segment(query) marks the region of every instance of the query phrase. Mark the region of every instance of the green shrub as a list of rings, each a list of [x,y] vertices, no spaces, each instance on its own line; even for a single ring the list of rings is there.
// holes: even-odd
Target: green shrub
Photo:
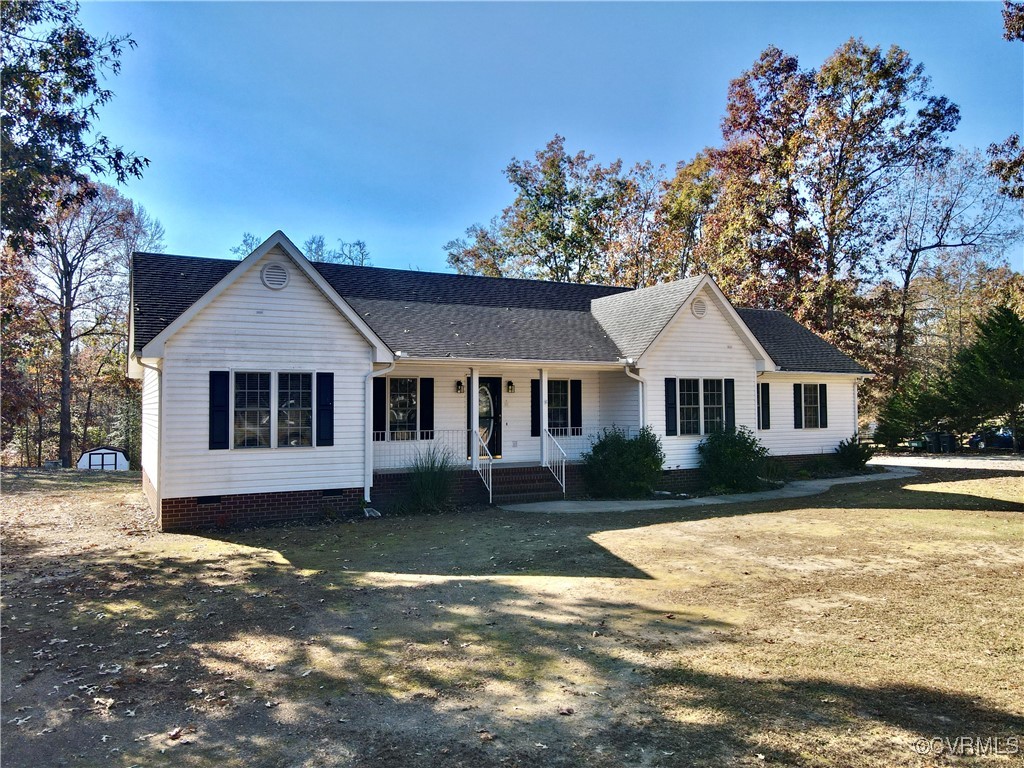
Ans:
[[[836,459],[843,468],[851,470],[862,470],[868,461],[875,454],[872,445],[860,443],[858,436],[854,434],[851,438],[841,441],[835,450]]]
[[[419,453],[410,468],[409,486],[406,507],[407,511],[417,513],[441,511],[450,507],[453,493],[455,489],[457,466],[455,460],[449,451],[432,446],[426,450]]]
[[[762,485],[758,477],[768,456],[768,451],[747,427],[727,429],[709,434],[698,446],[703,481],[706,487],[724,489],[730,491],[745,491],[756,490]]]
[[[645,427],[634,437],[630,438],[625,431],[613,427],[605,430],[593,443],[589,452],[582,454],[582,471],[589,493],[597,497],[637,498],[649,494],[660,480],[665,456],[659,439],[650,427]]]

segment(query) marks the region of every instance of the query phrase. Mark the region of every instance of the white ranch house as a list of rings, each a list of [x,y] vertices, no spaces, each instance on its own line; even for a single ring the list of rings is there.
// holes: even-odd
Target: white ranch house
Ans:
[[[143,381],[143,483],[165,530],[294,518],[389,501],[401,488],[403,473],[418,453],[433,445],[466,463],[460,487],[464,497],[483,501],[573,491],[573,463],[602,429],[613,426],[633,430],[649,424],[661,438],[666,457],[666,485],[692,479],[702,436],[723,424],[747,425],[779,457],[827,455],[857,429],[857,386],[869,372],[777,310],[735,309],[710,277],[698,277],[639,290],[312,263],[279,231],[241,262],[143,253],[133,255],[129,374]]]

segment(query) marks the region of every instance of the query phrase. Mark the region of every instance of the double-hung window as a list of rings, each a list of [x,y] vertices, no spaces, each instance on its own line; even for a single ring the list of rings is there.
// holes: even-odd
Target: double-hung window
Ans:
[[[703,430],[704,434],[722,431],[725,426],[724,380],[719,379],[703,379],[703,411],[704,415]]]
[[[278,373],[278,382],[277,447],[307,447],[313,445],[313,392],[312,373]]]
[[[415,378],[401,378],[396,377],[388,379],[388,440],[415,440],[418,428],[419,379]]]
[[[693,435],[701,433],[701,406],[700,379],[679,379],[679,435]]]
[[[271,374],[267,372],[235,372],[234,377],[234,448],[271,448]]]
[[[824,429],[828,427],[827,389],[826,384],[807,383],[803,384],[794,384],[794,429]]]
[[[568,436],[570,431],[570,397],[568,380],[548,380],[548,428],[553,436]]]
[[[665,378],[666,435],[697,435],[717,432],[735,426],[734,379],[694,378]]]

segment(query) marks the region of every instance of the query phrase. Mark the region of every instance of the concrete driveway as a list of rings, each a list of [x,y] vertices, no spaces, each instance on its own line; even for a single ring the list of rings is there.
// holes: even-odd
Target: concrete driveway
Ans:
[[[973,469],[1024,471],[1024,454],[962,452],[953,454],[913,454],[879,455],[870,460],[868,464],[877,465],[907,467]]]

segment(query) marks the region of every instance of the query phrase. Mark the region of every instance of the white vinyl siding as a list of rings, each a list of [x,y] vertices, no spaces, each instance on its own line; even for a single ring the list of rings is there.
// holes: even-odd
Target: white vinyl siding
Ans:
[[[645,406],[647,421],[661,438],[666,457],[665,469],[690,468],[698,466],[697,447],[704,436],[700,434],[666,436],[664,378],[717,380],[734,379],[735,425],[753,428],[756,423],[755,360],[746,343],[723,310],[714,294],[706,289],[698,295],[705,300],[707,307],[706,315],[698,320],[688,310],[678,314],[660,338],[645,355],[641,374],[647,382],[647,396]]]
[[[614,371],[602,371],[599,376],[600,409],[599,424],[633,430],[639,429],[639,382],[626,376],[622,369]],[[588,415],[584,409],[584,421],[586,425]],[[584,387],[584,399],[587,393]]]
[[[165,346],[163,400],[165,429],[161,473],[161,498],[333,488],[363,487],[365,375],[371,370],[371,351],[368,344],[287,257],[271,251],[169,340]],[[334,375],[334,446],[306,447],[283,450],[209,450],[209,372],[213,370],[246,371],[332,371]],[[292,273],[287,287],[272,292],[260,282],[259,269],[270,260],[283,264]]]
[[[761,374],[757,382],[769,383],[771,394],[771,420],[770,429],[759,433],[759,439],[774,455],[831,454],[840,441],[853,435],[856,430],[856,376],[834,375],[818,377],[812,373],[789,373],[774,372]],[[827,408],[828,426],[824,428],[809,428],[795,429],[794,424],[794,414],[793,387],[794,383],[805,384],[823,383],[827,385]]]
[[[143,370],[141,401],[142,410],[141,423],[141,458],[142,466],[154,490],[159,492],[160,480],[159,454],[160,438],[160,372],[146,366]],[[157,509],[157,498],[149,498],[152,508]]]

